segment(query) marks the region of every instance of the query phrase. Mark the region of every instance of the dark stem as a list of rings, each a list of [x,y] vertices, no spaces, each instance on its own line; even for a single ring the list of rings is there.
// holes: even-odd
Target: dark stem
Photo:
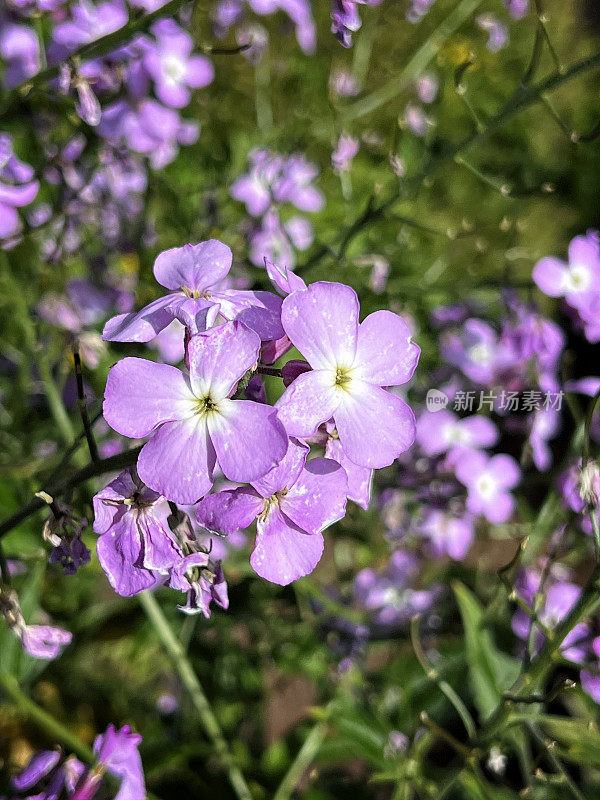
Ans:
[[[2,583],[8,586],[11,582],[11,577],[10,572],[7,561],[2,544],[0,542],[0,578]]]
[[[276,368],[272,367],[259,365],[257,368],[257,373],[259,374],[282,378],[282,373],[281,369]]]
[[[116,455],[89,464],[69,477],[62,480],[49,483],[45,490],[51,497],[61,496],[66,492],[73,489],[91,478],[114,471],[118,471],[134,465],[142,448],[142,445]],[[43,499],[34,496],[32,500],[0,524],[0,539],[22,522],[47,505]]]
[[[73,350],[74,363],[78,397],[78,405],[82,421],[84,432],[92,462],[99,462],[99,455],[87,409],[87,400],[84,389],[82,369],[80,355],[78,349]]]

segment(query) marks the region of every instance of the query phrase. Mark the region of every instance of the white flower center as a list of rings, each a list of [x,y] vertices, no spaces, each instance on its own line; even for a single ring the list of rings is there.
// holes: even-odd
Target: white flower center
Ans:
[[[162,66],[166,77],[169,83],[174,84],[179,84],[185,76],[186,70],[185,62],[178,56],[174,54],[169,54],[162,57]]]
[[[471,347],[468,351],[468,355],[471,361],[478,364],[487,364],[491,362],[492,358],[492,352],[489,346],[483,343],[479,343]]]
[[[490,475],[485,472],[479,476],[476,481],[476,489],[480,496],[485,500],[492,500],[496,495],[498,486],[497,481]]]
[[[569,269],[564,279],[565,287],[564,287],[567,292],[573,292],[577,293],[586,291],[591,284],[592,280],[591,272],[587,266],[582,264],[574,264]]]

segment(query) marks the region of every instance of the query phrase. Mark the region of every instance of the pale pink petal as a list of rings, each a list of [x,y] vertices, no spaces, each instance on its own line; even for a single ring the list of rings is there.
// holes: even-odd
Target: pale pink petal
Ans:
[[[262,511],[264,507],[264,499],[258,496],[254,490],[244,487],[233,490],[226,490],[205,496],[196,506],[196,518],[199,524],[210,532],[220,535],[228,535],[248,527]]]
[[[260,340],[257,334],[239,322],[229,322],[218,327],[192,337],[188,345],[188,355],[192,388],[197,397],[211,396],[215,401],[229,396],[242,376],[258,362],[260,347]]]
[[[172,290],[176,290],[185,287],[194,292],[202,292],[222,280],[229,272],[232,262],[232,253],[228,246],[217,240],[212,239],[195,245],[189,244],[161,252],[154,263],[154,275],[160,284]]]
[[[337,462],[327,458],[316,458],[307,462],[298,479],[280,502],[281,511],[300,528],[309,533],[318,533],[344,517],[346,510],[347,480],[345,471]]]

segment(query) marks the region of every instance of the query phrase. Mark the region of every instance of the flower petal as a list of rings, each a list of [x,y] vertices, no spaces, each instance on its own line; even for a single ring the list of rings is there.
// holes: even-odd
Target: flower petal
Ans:
[[[372,469],[354,464],[346,455],[339,440],[330,438],[327,442],[325,452],[326,456],[338,462],[343,468],[346,474],[348,488],[347,489],[347,497],[365,510],[369,508],[372,487],[373,473]]]
[[[169,422],[162,426],[143,448],[138,459],[138,474],[147,485],[164,495],[168,499],[178,503],[193,504],[209,492],[213,482],[212,477],[216,459],[215,452],[209,437],[205,420],[197,417],[181,421]]]
[[[233,391],[237,383],[244,374],[255,365],[258,360],[260,349],[260,340],[257,334],[236,320],[192,337],[188,345],[188,355],[192,388],[197,397],[211,396],[215,401],[228,397]]]
[[[353,379],[350,384],[351,390],[343,393],[343,399],[333,415],[341,443],[349,459],[361,466],[375,468],[389,466],[398,456],[412,445],[415,439],[416,425],[413,412],[403,400],[390,392],[375,386]]]
[[[148,342],[170,324],[175,314],[173,309],[176,299],[184,300],[183,294],[179,299],[172,295],[167,295],[154,301],[138,312],[117,315],[107,321],[103,329],[102,338],[106,341],[129,342]]]
[[[267,498],[287,487],[293,486],[303,469],[310,449],[307,445],[296,439],[289,439],[287,451],[280,463],[258,480],[253,481],[253,486],[263,498]]]
[[[119,433],[134,438],[148,436],[160,423],[188,417],[191,412],[191,402],[194,398],[182,372],[170,365],[156,363],[143,359],[128,357],[118,362],[108,373],[103,410],[104,417],[110,426]]]
[[[340,393],[332,384],[331,371],[315,370],[300,375],[295,379],[276,403],[279,418],[290,436],[308,437],[314,435],[319,425],[331,418],[340,404]]]
[[[334,369],[338,366],[349,367],[353,364],[356,352],[359,308],[359,302],[356,294],[352,288],[338,283],[316,282],[305,291],[294,292],[283,301],[282,310],[282,323],[286,333],[290,339],[314,369]]]
[[[288,437],[273,408],[266,405],[244,400],[222,400],[219,404],[219,413],[208,415],[208,428],[221,469],[226,477],[237,482],[249,482],[263,476],[283,458],[287,449]]]
[[[307,534],[300,532],[278,508],[273,508],[264,522],[258,521],[255,548],[251,556],[251,564],[256,573],[267,580],[280,585],[286,585],[313,571],[320,559],[324,548],[324,542],[321,534]]]
[[[558,297],[564,294],[564,284],[568,269],[566,264],[562,261],[553,257],[545,257],[535,264],[532,275],[534,281],[541,290],[546,294],[552,297]]]
[[[347,484],[346,473],[339,463],[328,458],[316,458],[307,462],[298,479],[280,502],[282,512],[300,528],[308,533],[318,533],[345,516],[346,508]]]
[[[232,253],[229,247],[217,240],[212,239],[195,245],[187,244],[182,247],[169,249],[159,254],[154,265],[154,274],[157,281],[162,285],[172,290],[176,290],[185,287],[195,292],[202,292],[225,278],[231,268],[232,260]]]
[[[137,524],[137,512],[131,511],[124,515],[120,523],[98,538],[97,543],[97,552],[100,563],[113,589],[122,596],[131,596],[156,584],[158,578],[149,570],[144,568],[142,558],[141,536]]]
[[[242,487],[234,490],[226,490],[208,495],[199,502],[196,508],[196,518],[199,524],[211,532],[221,535],[228,535],[248,527],[264,508],[264,499],[251,489],[246,487]]]
[[[420,356],[420,347],[412,341],[411,333],[405,321],[398,315],[386,310],[381,310],[371,314],[359,325],[356,358],[355,363],[358,377],[367,382],[382,386],[393,386],[405,383],[412,377]]]
[[[257,333],[262,341],[276,340],[284,337],[284,332],[281,322],[281,311],[282,299],[273,293],[265,291],[224,290],[215,292],[211,295],[220,306],[220,312],[224,318],[230,320],[234,319],[240,321]]]

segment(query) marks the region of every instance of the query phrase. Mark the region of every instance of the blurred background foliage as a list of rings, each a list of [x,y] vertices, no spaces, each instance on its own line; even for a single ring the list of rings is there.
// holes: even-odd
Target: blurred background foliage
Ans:
[[[598,224],[599,142],[573,142],[542,103],[525,109],[463,153],[468,164],[448,163],[395,205],[391,213],[364,226],[341,259],[311,256],[335,242],[368,205],[404,187],[445,146],[470,134],[475,123],[454,82],[457,68],[473,57],[463,77],[467,99],[485,125],[515,91],[532,55],[536,15],[510,23],[510,45],[492,54],[471,16],[444,45],[428,67],[440,77],[440,93],[428,111],[433,122],[422,140],[398,123],[415,90],[411,84],[365,114],[364,100],[400,75],[416,49],[430,38],[457,3],[439,0],[418,26],[405,21],[405,3],[395,0],[365,11],[353,50],[343,50],[329,33],[329,2],[313,2],[319,37],[316,55],[302,55],[280,15],[260,19],[269,31],[269,50],[257,68],[240,56],[215,56],[216,80],[197,94],[185,115],[202,123],[200,139],[163,170],[150,172],[143,216],[156,227],[155,242],[145,244],[142,231],[130,230],[125,242],[111,250],[91,235],[77,251],[53,264],[41,259],[34,239],[28,238],[3,256],[0,266],[1,350],[19,370],[2,369],[0,380],[0,504],[4,517],[28,500],[60,462],[68,433],[58,431],[42,390],[40,364],[49,365],[60,392],[73,372],[68,339],[34,315],[35,306],[46,291],[62,291],[70,278],[88,276],[95,262],[108,264],[116,274],[137,275],[136,307],[158,296],[151,265],[160,250],[214,236],[232,246],[237,267],[266,289],[266,274],[247,261],[243,206],[229,197],[229,186],[245,168],[250,149],[265,146],[281,153],[303,152],[322,169],[318,184],[327,198],[324,211],[310,216],[316,232],[314,248],[298,257],[298,272],[309,281],[328,279],[350,283],[360,295],[363,313],[387,307],[412,317],[423,355],[415,389],[425,388],[428,371],[438,365],[437,336],[428,326],[428,313],[439,304],[468,296],[481,301],[490,319],[498,314],[499,289],[508,284],[529,293],[533,263],[546,253],[564,254],[570,237]],[[390,750],[390,734],[397,730],[413,738],[423,710],[453,735],[463,736],[460,718],[418,662],[407,631],[373,633],[348,671],[339,668],[366,616],[345,603],[352,580],[360,568],[385,564],[390,551],[376,507],[365,513],[352,506],[347,517],[327,533],[325,556],[312,576],[284,589],[256,578],[248,565],[248,546],[228,553],[229,612],[215,612],[211,620],[185,618],[176,610],[177,594],[164,588],[158,595],[174,631],[184,639],[192,663],[257,798],[270,798],[312,727],[321,722],[328,735],[299,786],[305,800],[392,796],[397,779],[422,769],[419,797],[442,798],[437,775],[456,755],[441,738],[420,762],[418,738],[407,757]],[[131,724],[144,735],[142,754],[149,789],[161,798],[233,796],[188,701],[137,602],[114,596],[95,558],[73,578],[65,578],[58,566],[45,567],[39,513],[13,531],[4,542],[7,555],[24,559],[29,571],[15,580],[27,616],[41,609],[74,634],[74,642],[58,661],[48,664],[30,659],[6,629],[0,630],[0,668],[18,675],[36,701],[88,743],[110,722]],[[429,561],[420,582],[447,587],[436,630],[426,631],[428,651],[441,653],[443,677],[459,690],[473,712],[484,717],[495,687],[473,681],[473,671],[513,669],[516,663],[495,649],[513,650],[507,606],[496,602],[490,620],[496,643],[492,648],[478,628],[477,614],[499,594],[494,570],[511,559],[518,530],[508,525],[485,532],[465,563]],[[597,706],[577,691],[566,699],[571,728],[562,721],[551,734],[593,796],[600,788],[600,739]],[[564,67],[600,49],[600,14],[595,1],[546,0],[547,28]],[[592,70],[551,93],[554,110],[570,131],[590,132],[600,118],[598,72]],[[0,754],[6,768],[22,764],[34,749],[52,743],[8,703],[0,708]],[[488,773],[485,792],[466,771],[449,797],[505,799],[525,796],[512,757],[502,789]],[[332,149],[342,131],[358,137],[361,145],[345,195],[329,164]],[[85,374],[92,412],[98,411],[108,367],[133,347],[113,345],[103,351],[98,368]],[[29,118],[1,122],[16,138],[19,155],[40,170],[43,162]],[[364,88],[356,98],[338,98],[329,88],[331,71],[341,67],[353,71]],[[212,43],[208,2],[195,2],[191,28],[198,43]],[[392,267],[382,295],[369,288],[370,256],[384,256]],[[565,785],[535,784],[527,792],[529,798],[568,797]],[[94,480],[70,498],[90,518]],[[455,580],[472,587],[460,614],[450,587]],[[389,164],[392,153],[404,159],[407,177],[397,178]],[[56,136],[69,136],[81,123],[69,116]],[[507,16],[498,0],[486,0],[479,9]],[[379,486],[394,485],[397,476],[391,468],[378,475]],[[546,49],[538,73],[542,77],[554,68]],[[464,627],[474,626],[472,648],[465,647]],[[72,407],[68,415],[75,434],[80,424]],[[85,463],[83,448],[71,458],[74,465]],[[534,490],[529,513],[539,512]],[[46,186],[47,201],[61,204]],[[94,552],[94,536],[88,531],[86,542]]]

